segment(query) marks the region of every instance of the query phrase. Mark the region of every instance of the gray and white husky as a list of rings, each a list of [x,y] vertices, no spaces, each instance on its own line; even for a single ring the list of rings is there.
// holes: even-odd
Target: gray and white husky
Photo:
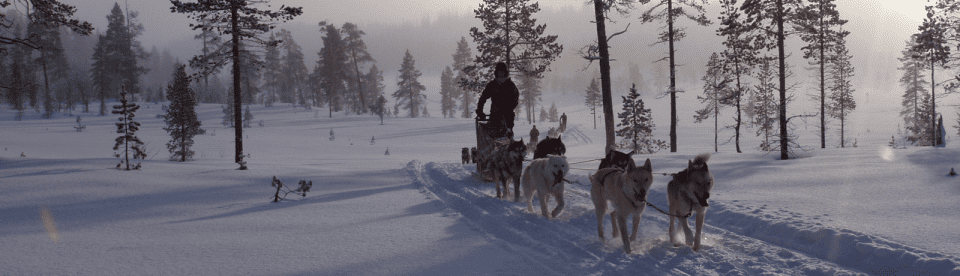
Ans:
[[[598,234],[601,240],[605,240],[602,222],[607,210],[607,200],[611,201],[615,210],[610,213],[613,237],[622,236],[623,248],[626,253],[631,253],[630,241],[636,240],[640,217],[646,206],[646,200],[648,192],[653,180],[651,163],[648,158],[642,167],[638,167],[631,161],[625,170],[618,168],[607,168],[599,169],[595,174],[590,176],[591,184],[591,197],[596,209],[598,224]],[[628,240],[626,223],[627,217],[633,213],[633,231]]]
[[[706,163],[710,157],[710,153],[701,153],[692,160],[688,160],[688,167],[675,175],[668,185],[668,197],[670,217],[669,234],[671,243],[675,246],[679,246],[674,234],[674,219],[679,220],[679,226],[683,228],[685,236],[685,243],[695,251],[699,251],[701,244],[701,234],[711,189],[714,185],[714,179]],[[686,218],[696,211],[696,234],[692,234]]]

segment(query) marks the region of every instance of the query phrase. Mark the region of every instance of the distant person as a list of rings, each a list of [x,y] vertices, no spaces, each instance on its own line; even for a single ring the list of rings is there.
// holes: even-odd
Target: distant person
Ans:
[[[519,90],[509,77],[509,72],[505,63],[500,62],[495,65],[494,75],[495,79],[487,83],[480,96],[476,113],[481,120],[486,117],[482,110],[487,99],[491,99],[491,104],[489,118],[494,124],[499,125],[506,129],[506,137],[513,139],[513,129],[515,117],[513,110],[517,107],[519,99]]]
[[[535,125],[533,125],[533,127],[530,132],[531,142],[535,145],[539,140],[539,132]]]
[[[563,113],[560,118],[560,123],[559,132],[564,133],[567,125],[567,117],[565,113]]]

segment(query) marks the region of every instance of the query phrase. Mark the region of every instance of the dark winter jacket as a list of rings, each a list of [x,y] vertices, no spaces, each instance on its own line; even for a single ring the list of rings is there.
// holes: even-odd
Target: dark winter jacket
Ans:
[[[515,108],[517,107],[519,99],[519,90],[509,77],[507,80],[502,83],[495,80],[490,81],[485,87],[480,96],[477,109],[478,111],[482,111],[487,99],[491,99],[490,115],[503,115],[508,113],[512,115]]]

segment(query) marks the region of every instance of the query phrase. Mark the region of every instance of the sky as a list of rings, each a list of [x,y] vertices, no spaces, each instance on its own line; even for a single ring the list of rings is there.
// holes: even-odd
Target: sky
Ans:
[[[386,0],[364,1],[314,0],[274,0],[269,3],[275,8],[284,5],[303,7],[304,14],[288,24],[300,23],[315,26],[319,21],[390,24],[415,23],[441,15],[469,15],[483,1],[477,0]],[[855,0],[837,2],[843,16],[850,19],[861,18],[884,24],[890,24],[897,29],[910,31],[915,29],[924,16],[923,6],[930,3],[926,1],[886,1]],[[141,12],[140,19],[146,28],[142,41],[148,48],[154,45],[163,48],[168,45],[171,38],[186,36],[193,33],[188,26],[192,21],[182,14],[169,13],[170,2],[162,0],[129,0],[119,2],[120,6],[129,5],[130,10]],[[64,3],[74,5],[78,8],[77,17],[93,24],[98,31],[106,31],[106,17],[116,0],[60,0]],[[585,0],[540,0],[541,9],[576,8],[585,8]],[[715,1],[710,1],[709,5],[716,5]],[[639,13],[641,7],[634,13]]]

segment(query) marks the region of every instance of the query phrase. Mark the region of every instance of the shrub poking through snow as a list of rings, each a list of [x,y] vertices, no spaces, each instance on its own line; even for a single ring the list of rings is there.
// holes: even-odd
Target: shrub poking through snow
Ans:
[[[274,176],[271,185],[271,186],[276,188],[273,202],[279,202],[279,200],[284,199],[288,194],[293,193],[301,195],[303,197],[305,197],[307,192],[308,192],[312,186],[312,181],[300,180],[296,189],[292,190],[290,189],[289,185],[284,184],[284,183]],[[284,195],[280,196],[279,194],[284,187],[286,187],[286,191],[284,191]]]
[[[118,170],[126,163],[125,170],[140,169],[141,165],[139,162],[131,168],[129,158],[132,150],[133,159],[143,159],[147,156],[143,148],[144,144],[134,133],[138,131],[141,124],[133,120],[135,112],[141,107],[135,103],[128,102],[126,89],[122,87],[120,97],[120,105],[115,105],[112,113],[122,115],[116,124],[118,128],[116,133],[124,134],[116,138],[116,143],[113,149],[118,151],[120,146],[125,146],[121,156],[120,154],[115,154],[115,156],[124,158],[117,166]]]

